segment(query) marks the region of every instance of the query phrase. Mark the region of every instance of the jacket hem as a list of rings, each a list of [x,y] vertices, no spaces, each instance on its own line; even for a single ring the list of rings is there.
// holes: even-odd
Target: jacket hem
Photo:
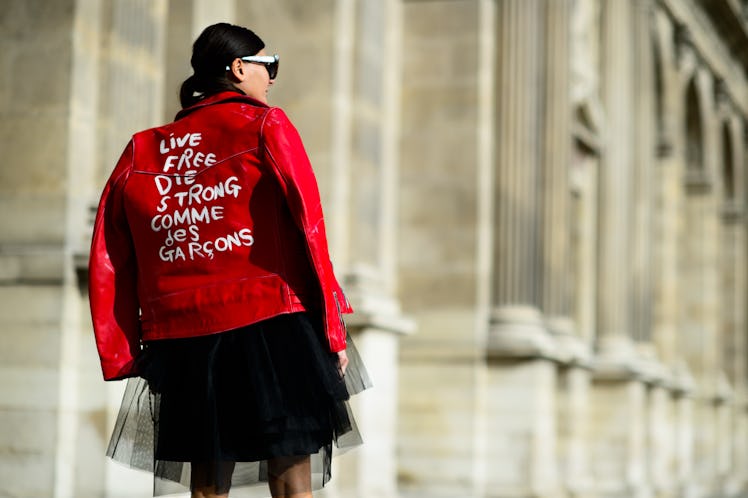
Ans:
[[[250,314],[246,313],[250,308],[249,303],[238,303],[228,306],[222,306],[221,315],[232,317],[232,320],[206,320],[205,313],[184,313],[177,319],[171,318],[167,324],[153,324],[149,330],[144,330],[141,339],[145,342],[157,340],[185,338],[204,336],[225,332],[257,323],[280,315],[307,311],[306,307],[299,303],[294,303],[287,306],[260,314],[254,313]]]

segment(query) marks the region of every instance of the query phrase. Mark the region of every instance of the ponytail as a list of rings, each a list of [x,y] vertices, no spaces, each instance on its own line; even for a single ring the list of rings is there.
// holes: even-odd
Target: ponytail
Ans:
[[[195,104],[204,98],[221,92],[230,91],[242,94],[245,93],[234,85],[225,74],[205,78],[201,77],[197,74],[193,74],[182,83],[180,90],[180,101],[182,108],[186,108]]]
[[[196,84],[196,76],[193,74],[184,81],[181,86],[179,96],[182,108],[186,108],[191,106],[198,102],[201,98],[201,95],[196,95],[197,91]]]

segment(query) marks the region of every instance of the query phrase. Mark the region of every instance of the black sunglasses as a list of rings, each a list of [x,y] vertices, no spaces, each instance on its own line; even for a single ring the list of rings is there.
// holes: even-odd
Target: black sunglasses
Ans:
[[[271,56],[248,56],[240,57],[241,60],[247,62],[260,64],[264,65],[269,75],[269,80],[274,80],[277,76],[279,65],[279,56],[275,54]],[[226,66],[226,71],[230,70],[230,66]]]

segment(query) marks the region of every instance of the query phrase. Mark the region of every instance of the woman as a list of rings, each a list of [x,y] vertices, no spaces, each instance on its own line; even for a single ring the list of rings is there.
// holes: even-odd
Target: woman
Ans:
[[[329,258],[317,183],[298,133],[282,110],[267,106],[267,92],[277,76],[279,57],[266,55],[263,41],[247,28],[222,23],[207,27],[194,43],[191,64],[195,73],[183,83],[180,94],[182,109],[173,123],[135,134],[124,151],[102,194],[95,223],[90,260],[90,301],[96,340],[105,380],[130,378],[107,455],[154,472],[154,494],[181,491],[177,483],[190,486],[193,497],[227,496],[230,486],[268,481],[272,497],[307,497],[330,478],[331,441],[342,447],[360,442],[345,400],[369,385],[367,376],[346,336],[342,315],[352,311],[334,275]]]

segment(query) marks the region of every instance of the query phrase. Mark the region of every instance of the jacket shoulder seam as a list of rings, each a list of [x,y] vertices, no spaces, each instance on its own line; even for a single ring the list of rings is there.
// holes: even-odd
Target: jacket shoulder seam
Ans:
[[[281,168],[278,168],[276,159],[266,145],[264,137],[265,124],[268,116],[271,112],[277,109],[282,112],[282,109],[277,107],[269,108],[263,117],[262,122],[260,128],[260,145],[265,153],[269,156],[270,160],[273,162],[273,166],[286,184],[287,186],[289,182]]]
[[[130,175],[134,169],[135,153],[135,136],[134,134],[126,147],[131,148],[130,161],[129,166],[114,179],[113,184],[117,184],[121,182],[124,184],[128,181]]]
[[[265,149],[264,144],[264,135],[265,125],[268,117],[271,112],[275,110],[280,110],[280,108],[278,107],[268,107],[262,116],[262,120],[260,126],[260,143]]]

